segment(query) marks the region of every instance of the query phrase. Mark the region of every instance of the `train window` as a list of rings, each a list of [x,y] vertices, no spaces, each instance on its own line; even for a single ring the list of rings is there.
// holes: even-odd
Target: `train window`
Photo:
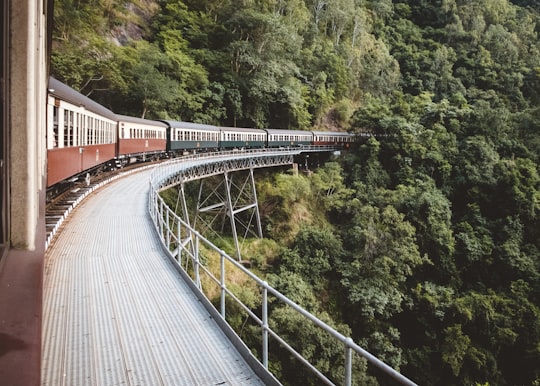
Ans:
[[[92,134],[95,129],[96,125],[92,125],[88,130],[86,134],[86,145],[91,145],[92,143]]]
[[[78,114],[72,111],[71,113],[70,111],[70,128],[68,142],[68,146],[74,146],[75,131],[77,127]]]
[[[76,146],[80,145],[80,136],[83,129],[83,126],[85,122],[85,117],[82,113],[78,113],[77,116],[76,126],[74,134],[74,146]]]
[[[85,117],[86,124],[84,125],[82,130],[81,133],[80,141],[81,145],[86,145],[87,135],[87,134],[90,129],[94,124],[94,118],[90,116],[86,116],[86,119]]]
[[[73,112],[72,111],[71,128],[71,135],[70,139],[69,146],[75,146],[76,144],[76,131],[78,130],[80,117],[79,118],[79,113]]]
[[[70,128],[70,116],[71,118],[70,111],[68,110],[64,110],[64,147],[68,147],[69,146]]]
[[[58,148],[58,144],[59,124],[58,119],[59,109],[57,106],[53,106],[53,148]]]
[[[77,128],[76,129],[74,141],[75,141],[75,145],[77,146],[81,144],[80,138],[85,124],[86,118],[87,117],[82,114],[78,114]]]
[[[91,124],[91,120],[92,118],[88,116],[84,116],[84,123],[82,127],[81,128],[78,139],[80,145],[84,146],[85,144],[86,138],[86,134]]]

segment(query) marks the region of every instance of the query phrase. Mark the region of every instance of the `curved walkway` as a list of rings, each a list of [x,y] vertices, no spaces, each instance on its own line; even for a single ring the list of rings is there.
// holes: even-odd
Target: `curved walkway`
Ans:
[[[42,385],[52,386],[67,385],[257,385],[263,384],[221,330],[165,255],[147,212],[149,170],[124,177],[94,193],[73,212],[47,251],[45,259],[43,317]]]

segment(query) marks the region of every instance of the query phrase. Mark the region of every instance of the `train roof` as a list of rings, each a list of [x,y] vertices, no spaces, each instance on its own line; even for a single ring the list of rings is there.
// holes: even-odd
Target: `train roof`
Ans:
[[[169,126],[165,123],[166,122],[155,120],[150,120],[142,118],[130,116],[125,115],[117,114],[118,120],[121,122],[126,122],[157,126],[165,128]]]
[[[265,131],[261,129],[253,128],[248,128],[228,127],[220,127],[221,130],[231,132],[238,132],[265,133]]]
[[[49,88],[48,93],[53,96],[75,105],[82,106],[87,110],[116,121],[117,117],[115,113],[96,102],[56,79],[50,76],[49,81]]]
[[[325,135],[344,136],[353,136],[355,135],[347,132],[331,131],[313,131],[314,136],[315,135],[320,135],[318,136]]]
[[[216,126],[212,125],[195,123],[189,122],[178,121],[162,120],[162,122],[163,122],[172,128],[181,128],[198,130],[213,131],[219,132],[221,130]]]
[[[280,129],[265,129],[265,131],[269,134],[285,134],[304,135],[312,135],[311,131],[298,130]]]

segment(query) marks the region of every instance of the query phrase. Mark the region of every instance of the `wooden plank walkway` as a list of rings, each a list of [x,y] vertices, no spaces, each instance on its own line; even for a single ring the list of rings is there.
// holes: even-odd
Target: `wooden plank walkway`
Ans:
[[[47,251],[45,259],[43,317],[42,386],[78,385],[264,385],[240,355],[164,254],[147,213],[149,171],[143,171],[119,179],[94,193],[74,210]]]

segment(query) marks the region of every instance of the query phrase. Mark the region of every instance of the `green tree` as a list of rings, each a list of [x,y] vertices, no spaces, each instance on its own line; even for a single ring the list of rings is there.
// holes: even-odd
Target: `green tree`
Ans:
[[[414,274],[416,268],[425,261],[420,254],[414,238],[414,229],[395,208],[389,206],[381,210],[372,206],[366,205],[355,212],[349,229],[345,233],[346,247],[353,255],[344,257],[339,269],[343,278],[341,282],[348,301],[352,306],[351,313],[365,320],[370,320],[381,317],[387,319],[401,310],[405,298],[407,278]]]
[[[172,63],[169,57],[162,53],[157,46],[141,41],[133,44],[125,49],[126,58],[130,58],[125,63],[128,68],[126,72],[130,75],[130,92],[128,97],[132,102],[132,106],[137,106],[136,109],[143,118],[150,113],[156,116],[162,111],[166,111],[174,102],[179,85],[171,77],[165,74],[172,72]],[[136,113],[133,110],[129,113]]]
[[[324,289],[327,285],[327,283],[332,277],[331,273],[335,269],[336,263],[340,261],[343,253],[341,241],[330,229],[321,229],[317,227],[302,227],[296,236],[291,247],[293,251],[283,254],[280,264],[289,270],[300,275],[309,284],[319,291]]]

